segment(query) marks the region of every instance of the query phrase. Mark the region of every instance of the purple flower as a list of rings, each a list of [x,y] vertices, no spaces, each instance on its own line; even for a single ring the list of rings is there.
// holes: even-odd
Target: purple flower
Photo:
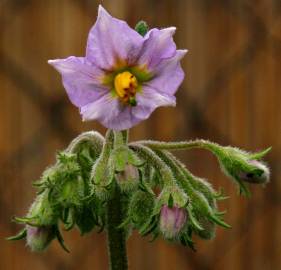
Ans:
[[[166,205],[163,205],[161,209],[160,216],[160,230],[163,234],[165,238],[169,239],[173,239],[176,238],[186,223],[187,217],[187,213],[185,209],[175,206],[171,207],[171,208]]]
[[[173,38],[176,28],[172,27],[159,30],[155,28],[148,31],[144,37],[128,26],[126,22],[114,18],[100,5],[97,21],[90,31],[88,38],[86,53],[86,57],[76,57],[72,56],[65,59],[49,60],[48,63],[54,66],[62,75],[63,84],[72,103],[79,108],[84,121],[98,119],[105,127],[117,130],[122,130],[130,128],[148,117],[158,106],[175,106],[176,100],[174,95],[184,78],[184,73],[180,65],[180,60],[188,50],[177,50]]]
[[[27,235],[26,240],[27,240],[27,244],[31,249],[33,251],[43,251],[48,246],[50,242],[54,239],[55,235],[52,227],[50,226],[32,227],[34,226],[27,225],[26,227],[27,231]]]

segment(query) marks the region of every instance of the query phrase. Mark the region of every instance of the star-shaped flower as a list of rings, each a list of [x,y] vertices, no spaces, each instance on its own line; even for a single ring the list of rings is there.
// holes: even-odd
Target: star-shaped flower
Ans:
[[[129,129],[143,120],[147,119],[158,106],[175,106],[176,100],[174,95],[184,78],[184,73],[180,65],[180,60],[188,50],[177,50],[173,38],[176,28],[172,27],[161,29],[152,29],[143,36],[133,29],[129,27],[127,23],[111,16],[103,7],[99,5],[98,17],[96,22],[89,33],[85,58],[71,56],[65,59],[48,60],[48,63],[55,67],[62,75],[63,84],[72,103],[80,109],[83,120],[99,120],[105,127],[115,130]]]

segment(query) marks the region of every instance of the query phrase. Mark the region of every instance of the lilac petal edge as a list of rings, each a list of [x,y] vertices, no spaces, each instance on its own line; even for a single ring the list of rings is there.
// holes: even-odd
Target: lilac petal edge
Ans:
[[[160,92],[163,92],[170,95],[174,95],[183,81],[185,74],[181,66],[180,61],[184,56],[187,52],[187,50],[177,50],[175,56],[169,59],[164,60],[155,70],[155,75],[153,79],[145,84],[156,89]]]
[[[48,60],[48,63],[54,67],[62,76],[63,84],[69,97],[71,101],[75,106],[80,107],[85,105],[95,100],[101,96],[105,91],[108,91],[107,88],[101,85],[101,78],[104,72],[95,66],[86,64],[84,57],[76,57],[72,56],[65,59]]]
[[[86,56],[87,59],[103,69],[108,70],[112,70],[116,65],[120,64],[118,62],[124,62],[129,65],[135,62],[138,57],[143,45],[144,39],[141,35],[134,30],[135,29],[130,28],[126,22],[115,18],[110,15],[101,5],[99,5],[98,16],[97,20],[94,26],[90,30],[87,43]]]

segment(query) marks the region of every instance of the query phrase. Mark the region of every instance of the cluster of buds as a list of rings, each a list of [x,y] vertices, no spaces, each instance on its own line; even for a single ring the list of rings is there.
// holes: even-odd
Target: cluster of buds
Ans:
[[[124,208],[122,222],[119,226],[129,231],[136,228],[142,236],[151,235],[153,239],[160,235],[166,240],[179,242],[194,249],[193,237],[193,233],[204,239],[211,239],[215,236],[216,226],[231,227],[222,220],[223,212],[218,210],[217,201],[225,198],[221,192],[216,192],[207,180],[198,177],[192,174],[168,149],[175,150],[181,148],[201,147],[211,151],[217,158],[224,172],[236,181],[244,194],[248,194],[247,183],[264,184],[268,182],[269,176],[269,169],[260,160],[269,150],[252,154],[230,147],[224,147],[207,141],[179,143],[167,143],[148,141],[143,141],[127,143],[127,133],[108,130],[104,139],[99,133],[93,132],[84,133],[75,139],[66,150],[58,154],[56,164],[46,169],[41,179],[34,184],[38,189],[38,195],[25,218],[15,218],[16,222],[24,223],[26,227],[16,236],[9,239],[14,240],[26,238],[28,246],[34,251],[43,251],[54,238],[58,239],[64,249],[67,250],[60,232],[60,223],[63,223],[65,229],[70,230],[76,226],[82,234],[91,232],[95,227],[102,231],[106,222],[106,205],[112,197],[117,186],[120,191]]]

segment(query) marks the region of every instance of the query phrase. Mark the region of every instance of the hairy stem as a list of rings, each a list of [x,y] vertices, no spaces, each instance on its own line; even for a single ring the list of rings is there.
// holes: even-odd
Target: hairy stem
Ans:
[[[122,132],[124,143],[127,144],[129,139],[129,130],[123,130]]]
[[[122,223],[123,219],[122,218],[124,214],[124,210],[122,207],[121,195],[120,188],[116,185],[113,196],[108,202],[107,207],[107,229],[108,245],[108,249],[110,261],[109,266],[110,264],[110,270],[127,270],[128,266],[126,250],[126,234],[124,229],[117,227]]]
[[[152,149],[161,150],[184,150],[196,148],[200,148],[213,151],[216,147],[216,144],[206,140],[199,139],[197,140],[188,141],[176,142],[165,142],[148,140],[144,141],[139,141],[136,143],[144,145]]]

